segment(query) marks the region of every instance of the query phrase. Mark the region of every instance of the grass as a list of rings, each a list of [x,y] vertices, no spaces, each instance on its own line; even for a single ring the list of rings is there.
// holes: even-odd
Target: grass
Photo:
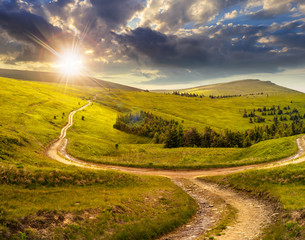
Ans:
[[[251,79],[243,80],[225,83],[214,84],[210,85],[195,87],[196,88],[183,89],[179,92],[185,92],[198,94],[202,94],[207,96],[212,95],[216,96],[227,95],[237,95],[242,94],[240,95],[254,94],[263,92],[265,94],[272,95],[276,95],[293,91],[289,89],[276,85],[268,81],[263,81]]]
[[[97,102],[101,104],[109,107],[118,112],[130,112],[147,111],[166,119],[174,119],[182,123],[185,129],[196,127],[199,131],[203,131],[206,126],[210,126],[216,130],[222,130],[227,128],[236,131],[241,131],[246,129],[253,128],[256,124],[249,123],[249,119],[242,117],[245,109],[250,111],[254,108],[271,107],[280,105],[282,108],[289,105],[291,109],[297,108],[303,116],[305,109],[304,103],[305,99],[305,94],[294,92],[285,92],[278,95],[248,96],[235,98],[217,99],[210,99],[209,97],[197,98],[183,97],[169,94],[165,94],[146,92],[128,92],[116,90],[112,90],[106,94],[102,94],[98,96]],[[261,123],[257,125],[271,124],[274,116],[266,116],[266,123]]]
[[[22,232],[30,238],[59,239],[89,239],[103,237],[107,239],[144,239],[151,239],[168,232],[187,221],[196,211],[196,205],[191,198],[168,179],[156,177],[140,177],[108,171],[85,173],[79,171],[68,174],[58,172],[54,175],[47,172],[39,173],[40,178],[48,179],[47,184],[33,184],[33,175],[31,179],[20,172],[14,176],[30,181],[19,181],[0,185],[1,192],[0,199],[1,212],[0,217],[0,238],[14,238],[21,239]],[[80,181],[73,180],[76,174]],[[93,177],[98,181],[92,181]]]
[[[294,154],[297,150],[296,137],[291,137],[264,141],[245,149],[237,148],[188,148],[166,149],[161,144],[151,144],[151,139],[128,134],[117,130],[112,127],[115,122],[117,112],[111,108],[98,104],[94,104],[83,111],[76,114],[73,127],[68,132],[68,152],[72,155],[81,159],[92,162],[125,166],[175,169],[195,169],[204,168],[227,167],[274,161]],[[82,116],[85,116],[85,121],[81,120]]]
[[[64,165],[48,158],[44,155],[44,151],[50,142],[58,136],[61,129],[66,123],[69,112],[87,103],[84,99],[92,96],[97,93],[102,94],[104,90],[82,87],[21,81],[10,79],[0,78],[1,89],[0,100],[0,109],[1,113],[0,124],[0,192],[0,239],[91,239],[102,236],[106,239],[133,239],[154,238],[163,234],[184,223],[192,216],[196,209],[196,205],[190,197],[168,179],[155,177],[141,177],[109,171],[92,171]],[[147,139],[126,135],[123,141],[130,143],[146,143]]]
[[[117,113],[143,110],[152,112],[162,117],[183,122],[185,128],[194,127],[202,131],[207,125],[217,129],[229,128],[233,130],[242,130],[255,126],[242,117],[243,109],[251,109],[259,107],[277,105],[295,107],[303,114],[305,95],[288,91],[268,96],[251,96],[226,99],[192,98],[145,92],[128,92],[116,89],[108,91],[89,87],[65,86],[56,84],[20,81],[10,79],[0,78],[1,89],[0,102],[1,117],[0,122],[0,147],[1,181],[0,210],[1,236],[19,239],[43,237],[49,236],[54,239],[92,239],[98,236],[103,236],[107,239],[148,239],[157,237],[186,222],[195,211],[194,201],[168,179],[153,177],[139,177],[115,172],[82,170],[55,162],[43,155],[48,144],[58,136],[67,119],[68,113],[86,103],[83,99],[98,94],[97,102],[83,111],[76,114],[75,126],[68,130],[69,150],[73,155],[92,161],[106,160],[118,164],[172,168],[193,168],[230,166],[274,160],[292,154],[296,149],[294,137],[262,142],[247,149],[200,149],[190,148],[166,150],[160,145],[152,145],[150,139],[126,134],[112,128]],[[297,192],[303,189],[297,180],[290,183],[289,187]],[[287,195],[292,193],[273,188],[275,194]],[[297,195],[300,201],[295,203],[295,208],[302,206],[301,196]],[[295,229],[294,223],[288,223],[289,228]],[[295,199],[287,197],[287,204]],[[41,229],[47,229],[45,234]]]
[[[253,170],[226,176],[209,177],[203,178],[206,180],[215,182],[219,184],[229,186],[239,190],[246,191],[256,196],[275,201],[279,203],[282,209],[282,214],[276,223],[266,230],[266,235],[264,239],[304,239],[305,235],[304,227],[305,225],[305,180],[304,175],[305,167],[305,163],[294,165],[290,165],[283,167],[273,169],[257,170]]]
[[[1,112],[0,127],[1,142],[0,147],[0,157],[2,164],[17,164],[21,167],[48,167],[53,168],[56,164],[43,156],[43,152],[49,143],[59,135],[60,130],[66,122],[67,116],[70,111],[86,103],[81,99],[98,94],[97,103],[76,115],[75,124],[73,132],[67,131],[71,141],[69,147],[70,153],[89,160],[100,161],[100,156],[108,156],[108,159],[102,161],[115,162],[125,165],[143,166],[152,164],[158,167],[171,167],[176,166],[182,168],[214,167],[210,159],[215,160],[215,166],[240,165],[244,158],[238,158],[236,162],[232,162],[232,158],[241,151],[232,149],[206,150],[188,149],[168,151],[157,145],[148,145],[151,140],[146,138],[130,135],[111,128],[119,111],[137,111],[142,110],[151,111],[165,118],[178,120],[184,124],[185,128],[194,127],[202,130],[206,125],[211,125],[218,129],[229,128],[236,130],[255,127],[242,117],[244,107],[248,108],[277,105],[296,107],[303,114],[305,95],[293,92],[287,91],[279,96],[273,95],[266,97],[247,97],[227,99],[192,98],[145,92],[128,92],[116,89],[106,90],[86,87],[68,86],[64,87],[56,84],[31,82],[0,78],[1,87],[0,108]],[[251,160],[246,155],[245,163],[265,161],[264,158]],[[188,157],[190,151],[194,152],[193,156]],[[78,139],[78,134],[82,134],[82,139]],[[80,119],[85,115],[85,121]],[[247,151],[243,152],[245,156]],[[225,160],[222,155],[226,156]]]
[[[0,158],[2,164],[20,164],[24,166],[52,166],[51,162],[40,154],[46,146],[59,135],[59,131],[66,123],[68,113],[86,103],[86,102],[79,97],[88,97],[92,95],[87,92],[74,88],[65,88],[55,85],[49,84],[41,84],[32,82],[18,81],[11,79],[0,78],[1,89],[0,102],[1,119],[0,120],[0,133],[1,137],[0,144]]]

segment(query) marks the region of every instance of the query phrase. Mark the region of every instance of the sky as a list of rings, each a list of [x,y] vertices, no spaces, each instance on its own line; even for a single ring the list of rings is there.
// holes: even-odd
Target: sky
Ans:
[[[290,1],[286,0],[26,0],[0,0],[0,68],[45,71],[58,71],[58,64],[62,58],[72,52],[81,60],[84,73],[101,79],[147,89],[175,89],[243,79],[253,79],[270,80],[278,84],[305,92],[305,0]]]

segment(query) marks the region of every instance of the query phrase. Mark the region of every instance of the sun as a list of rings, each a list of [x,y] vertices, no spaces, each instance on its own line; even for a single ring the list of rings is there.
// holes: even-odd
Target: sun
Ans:
[[[78,75],[80,75],[83,67],[83,63],[81,58],[80,55],[79,55],[75,53],[69,53],[66,53],[61,56],[57,65],[57,66],[62,74],[70,76],[73,75],[73,76]]]

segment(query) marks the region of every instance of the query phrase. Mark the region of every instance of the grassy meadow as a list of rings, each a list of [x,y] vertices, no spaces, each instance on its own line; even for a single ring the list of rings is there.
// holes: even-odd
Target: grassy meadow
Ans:
[[[186,222],[196,211],[196,205],[193,199],[172,183],[169,179],[156,177],[140,177],[108,171],[94,172],[75,170],[71,172],[31,172],[2,169],[1,175],[9,176],[7,180],[2,179],[0,201],[0,238],[17,239],[35,239],[94,239],[102,237],[106,239],[144,239],[153,239],[172,230],[176,227]]]
[[[297,108],[302,116],[305,112],[305,94],[300,93],[293,91],[287,91],[283,93],[256,96],[247,96],[219,99],[212,99],[208,97],[198,98],[185,97],[169,94],[165,94],[149,92],[129,92],[117,90],[113,90],[107,93],[98,95],[97,102],[112,109],[122,113],[145,111],[151,112],[156,115],[160,116],[165,119],[174,119],[182,123],[185,128],[196,127],[199,131],[203,131],[206,126],[209,126],[216,130],[230,129],[234,131],[239,131],[255,127],[255,124],[249,122],[249,118],[243,118],[244,109],[251,111],[255,108],[270,107],[274,105],[283,107],[288,106],[292,109]],[[266,123],[260,123],[260,125],[268,124],[273,122],[273,116],[266,115]]]
[[[59,85],[61,84],[19,81],[12,79],[0,78],[1,89],[0,100],[0,110],[2,114],[0,121],[0,192],[0,239],[92,239],[98,236],[107,239],[144,239],[151,239],[161,235],[186,222],[196,212],[196,204],[190,197],[168,179],[155,177],[142,177],[109,171],[91,171],[58,163],[44,155],[45,148],[59,136],[61,128],[66,124],[69,112],[87,103],[84,99],[91,98],[96,94],[104,91],[96,88]],[[148,139],[135,139],[132,143],[146,142]],[[130,136],[129,143],[134,137]]]
[[[246,95],[253,94],[262,93],[266,95],[279,95],[289,93],[291,93],[292,90],[276,85],[274,83],[267,81],[262,81],[254,79],[249,79],[247,80],[243,80],[225,83],[221,83],[191,88],[178,90],[181,92],[194,93],[199,95],[203,95],[207,96],[212,95],[216,96],[227,95]]]
[[[255,127],[248,120],[242,117],[244,109],[251,109],[265,106],[270,107],[274,105],[287,106],[298,109],[301,114],[305,113],[304,94],[288,91],[275,91],[267,95],[220,99],[182,97],[173,95],[147,92],[129,92],[118,89],[109,89],[50,83],[31,82],[19,80],[0,78],[1,89],[0,102],[1,117],[0,122],[0,189],[3,194],[0,195],[0,238],[9,239],[93,239],[99,236],[105,239],[153,239],[186,222],[196,212],[196,204],[190,197],[168,179],[156,177],[142,177],[110,171],[96,171],[83,169],[58,163],[43,154],[49,143],[58,137],[61,129],[66,123],[69,112],[88,103],[85,99],[97,97],[93,104],[75,115],[74,124],[68,131],[68,152],[74,156],[88,161],[128,166],[180,169],[191,169],[236,166],[272,161],[291,155],[297,151],[296,136],[260,142],[248,148],[219,148],[215,149],[191,148],[164,149],[162,144],[153,144],[151,139],[125,133],[112,128],[118,113],[148,111],[167,119],[174,119],[182,123],[185,129],[195,127],[200,131],[209,125],[216,130],[230,129],[241,130]],[[297,181],[288,186],[295,186],[298,191],[303,188],[301,182]],[[274,193],[284,196],[288,194],[278,188]],[[272,117],[266,116],[266,123],[271,122]],[[299,173],[303,166],[299,165]],[[303,207],[301,201],[297,205]]]
[[[0,133],[1,137],[0,152],[1,163],[6,165],[17,164],[20,166],[40,166],[52,166],[53,162],[45,158],[42,153],[47,145],[59,135],[60,130],[66,123],[69,112],[85,104],[87,101],[80,99],[91,96],[88,92],[72,88],[63,88],[56,85],[36,83],[23,81],[19,81],[11,79],[0,78],[1,89],[0,102],[1,115],[0,124]]]
[[[67,135],[69,140],[67,149],[70,154],[81,159],[92,162],[117,165],[139,167],[146,167],[172,169],[195,169],[204,168],[227,167],[274,161],[294,154],[297,150],[296,137],[291,137],[276,139],[265,141],[255,144],[248,148],[183,148],[165,149],[162,144],[153,144],[151,139],[129,134],[112,128],[118,113],[113,109],[96,103],[76,114],[74,124]]]

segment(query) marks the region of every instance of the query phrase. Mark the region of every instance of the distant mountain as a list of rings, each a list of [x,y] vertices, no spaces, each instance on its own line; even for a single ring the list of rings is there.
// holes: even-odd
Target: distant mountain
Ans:
[[[117,89],[129,91],[143,91],[140,89],[120,84],[115,83],[94,78],[81,76],[71,76],[68,81],[64,79],[62,75],[58,73],[48,72],[28,71],[22,70],[0,69],[0,77],[12,78],[21,80],[34,81],[43,82],[60,83],[72,85],[76,85],[92,87],[100,87],[104,88]]]
[[[182,93],[193,93],[201,95],[202,94],[206,96],[212,95],[216,96],[225,95],[245,95],[261,93],[272,95],[277,95],[283,93],[299,93],[298,91],[283,87],[275,84],[270,81],[263,81],[255,79],[248,79],[244,80],[234,81],[231,82],[200,86],[192,88],[174,90],[158,91],[159,92],[165,92],[170,93],[174,91],[178,91]]]

